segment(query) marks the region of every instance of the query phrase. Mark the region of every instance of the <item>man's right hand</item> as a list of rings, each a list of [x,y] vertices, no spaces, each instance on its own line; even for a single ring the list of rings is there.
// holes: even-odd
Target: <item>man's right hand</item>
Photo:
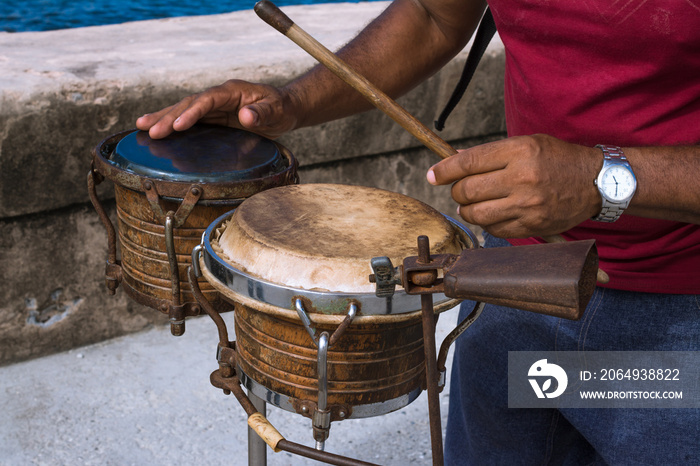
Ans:
[[[184,131],[198,122],[227,126],[246,130],[272,139],[298,126],[298,113],[300,106],[291,92],[263,84],[256,84],[238,80],[230,80],[220,85],[209,89],[201,93],[188,96],[176,104],[156,112],[144,115],[137,120],[136,125],[140,130],[148,131],[150,136],[155,139],[163,138],[175,131]]]

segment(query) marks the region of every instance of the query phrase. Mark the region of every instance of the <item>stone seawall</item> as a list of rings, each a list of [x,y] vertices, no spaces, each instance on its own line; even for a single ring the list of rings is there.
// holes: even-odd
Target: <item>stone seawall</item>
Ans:
[[[168,321],[164,315],[131,302],[120,289],[111,297],[104,288],[104,262],[106,258],[106,233],[88,199],[86,184],[92,149],[108,135],[133,127],[135,118],[230,78],[277,84],[284,83],[312,66],[315,61],[248,10],[224,15],[169,19],[38,33],[0,33],[0,176],[0,365],[92,343]],[[301,182],[331,182],[374,186],[400,192],[422,200],[452,215],[454,208],[447,188],[433,188],[424,182],[424,173],[438,158],[387,117],[375,111],[295,132],[280,139],[301,161]],[[497,38],[488,50],[464,100],[455,111],[441,136],[458,148],[504,137],[503,92],[503,49]],[[339,48],[386,6],[386,2],[288,7],[284,9],[293,20],[331,49]],[[398,101],[429,127],[455,86],[467,53],[463,53],[431,79]],[[98,192],[109,212],[114,215],[113,188],[104,182]]]

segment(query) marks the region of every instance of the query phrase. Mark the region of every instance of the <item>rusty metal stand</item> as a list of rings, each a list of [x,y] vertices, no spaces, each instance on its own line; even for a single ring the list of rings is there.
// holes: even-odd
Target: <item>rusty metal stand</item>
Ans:
[[[435,330],[435,319],[432,294],[422,294],[421,299],[423,334],[423,343],[425,356],[426,376],[431,442],[433,466],[440,466],[444,465],[442,438],[441,418],[439,398],[438,375],[436,355]],[[427,236],[419,236],[418,243],[419,261],[425,264],[430,264],[429,240]]]
[[[435,330],[435,320],[432,295],[429,294],[421,296],[423,323],[423,330],[424,348],[426,363],[426,374],[430,430],[433,466],[441,466],[444,464],[443,453],[441,419],[439,396],[438,375],[436,357]]]
[[[267,445],[263,439],[250,427],[248,427],[248,466],[267,466]],[[253,394],[251,390],[248,390],[248,397],[256,410],[266,416],[266,401]]]

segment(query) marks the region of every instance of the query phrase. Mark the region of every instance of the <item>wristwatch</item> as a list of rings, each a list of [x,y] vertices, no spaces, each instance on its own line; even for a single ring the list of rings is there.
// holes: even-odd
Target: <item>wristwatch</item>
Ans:
[[[637,186],[636,178],[623,152],[619,147],[607,145],[595,145],[602,150],[604,157],[603,167],[599,173],[595,183],[602,197],[602,211],[592,220],[604,222],[615,222],[629,205]]]

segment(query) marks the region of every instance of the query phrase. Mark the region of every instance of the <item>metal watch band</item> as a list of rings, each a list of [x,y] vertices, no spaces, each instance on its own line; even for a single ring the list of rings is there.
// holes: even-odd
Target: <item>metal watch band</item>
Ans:
[[[601,210],[601,211],[593,220],[597,221],[610,223],[614,222],[619,219],[624,211],[624,209],[619,206],[613,205],[604,205]]]
[[[593,220],[602,222],[611,223],[617,221],[620,217],[629,203],[629,202],[622,204],[615,204],[609,201],[603,196],[602,199],[602,208],[600,212]],[[620,147],[608,145],[596,145],[595,147],[602,150],[604,157],[604,163],[603,170],[606,169],[608,164],[612,162],[621,162],[626,163],[627,159]]]

